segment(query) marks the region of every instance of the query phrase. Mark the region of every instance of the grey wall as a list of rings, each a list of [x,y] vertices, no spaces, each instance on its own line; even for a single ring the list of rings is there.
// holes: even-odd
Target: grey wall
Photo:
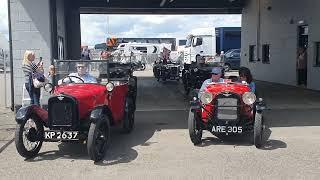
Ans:
[[[36,60],[37,62],[39,57],[43,57],[44,63],[44,67],[48,67],[50,63],[51,53],[51,40],[50,17],[50,7],[49,0],[10,0],[12,33],[13,62],[14,68],[13,67],[14,81],[14,90],[15,104],[21,104],[22,96],[22,86],[24,82],[23,73],[21,68],[22,64],[22,61],[25,50],[31,50],[35,51],[36,55]]]
[[[248,0],[248,5],[244,8],[242,18],[242,42],[241,65],[247,66],[251,69],[255,79],[292,85],[296,85],[296,56],[298,32],[297,31],[299,21],[304,20],[309,26],[309,37],[308,60],[308,88],[320,90],[320,80],[319,82],[320,71],[319,67],[313,67],[314,55],[314,50],[313,43],[320,40],[320,23],[317,19],[320,15],[319,9],[320,7],[320,1],[314,0],[307,0],[303,1],[295,0],[260,0],[260,12],[261,16],[260,21],[260,32],[257,38],[258,20],[258,12],[257,12],[259,0]],[[261,58],[261,46],[264,44],[270,44],[270,64],[263,64],[261,61],[249,62],[249,45],[256,45],[260,44],[257,48],[259,47],[260,55],[254,59]],[[266,8],[270,6],[270,11]],[[260,41],[256,42],[258,38]]]

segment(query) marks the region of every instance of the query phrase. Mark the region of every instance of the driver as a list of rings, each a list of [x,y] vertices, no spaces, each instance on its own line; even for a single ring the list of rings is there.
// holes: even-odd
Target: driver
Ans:
[[[220,82],[224,82],[224,79],[220,77],[222,77],[222,68],[220,67],[213,67],[211,71],[211,78],[204,81],[199,91],[198,97],[199,95],[200,97],[200,93],[204,91],[204,90],[208,85],[209,84],[214,82],[218,83]]]
[[[70,82],[70,80],[73,82],[82,82],[79,80],[82,79],[84,83],[97,83],[97,82],[96,78],[92,76],[87,72],[87,68],[85,63],[83,62],[79,62],[76,64],[77,72],[75,73],[71,73],[67,76],[75,76],[75,77],[70,77],[70,78],[69,80],[67,77],[66,79],[63,83]],[[58,84],[60,84],[63,82],[60,79]],[[76,77],[79,77],[81,79],[75,78]]]

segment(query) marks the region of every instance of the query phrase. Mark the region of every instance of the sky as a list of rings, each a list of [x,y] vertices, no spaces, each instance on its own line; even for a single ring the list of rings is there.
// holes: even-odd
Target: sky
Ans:
[[[165,37],[183,39],[191,32],[198,28],[225,27],[241,27],[241,15],[107,15],[81,14],[81,25],[82,45],[93,45],[104,42],[108,36],[119,37]],[[0,34],[4,34],[7,39],[8,37],[8,27],[7,4],[7,0],[0,0]]]

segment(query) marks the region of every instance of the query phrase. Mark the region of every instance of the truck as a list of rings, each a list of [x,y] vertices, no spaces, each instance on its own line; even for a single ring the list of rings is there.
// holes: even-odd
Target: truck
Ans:
[[[218,54],[220,54],[222,50],[225,52],[231,49],[240,49],[241,43],[241,27],[217,27],[215,28],[211,28],[203,30],[196,29],[191,34],[187,36],[187,40],[186,45],[184,51],[184,64],[187,65],[191,64],[192,62],[196,62],[201,57],[213,57]]]

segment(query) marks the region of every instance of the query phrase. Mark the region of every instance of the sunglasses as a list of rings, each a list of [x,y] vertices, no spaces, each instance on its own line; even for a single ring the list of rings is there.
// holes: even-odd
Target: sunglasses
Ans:
[[[221,74],[215,73],[210,73],[213,75],[219,75]]]

